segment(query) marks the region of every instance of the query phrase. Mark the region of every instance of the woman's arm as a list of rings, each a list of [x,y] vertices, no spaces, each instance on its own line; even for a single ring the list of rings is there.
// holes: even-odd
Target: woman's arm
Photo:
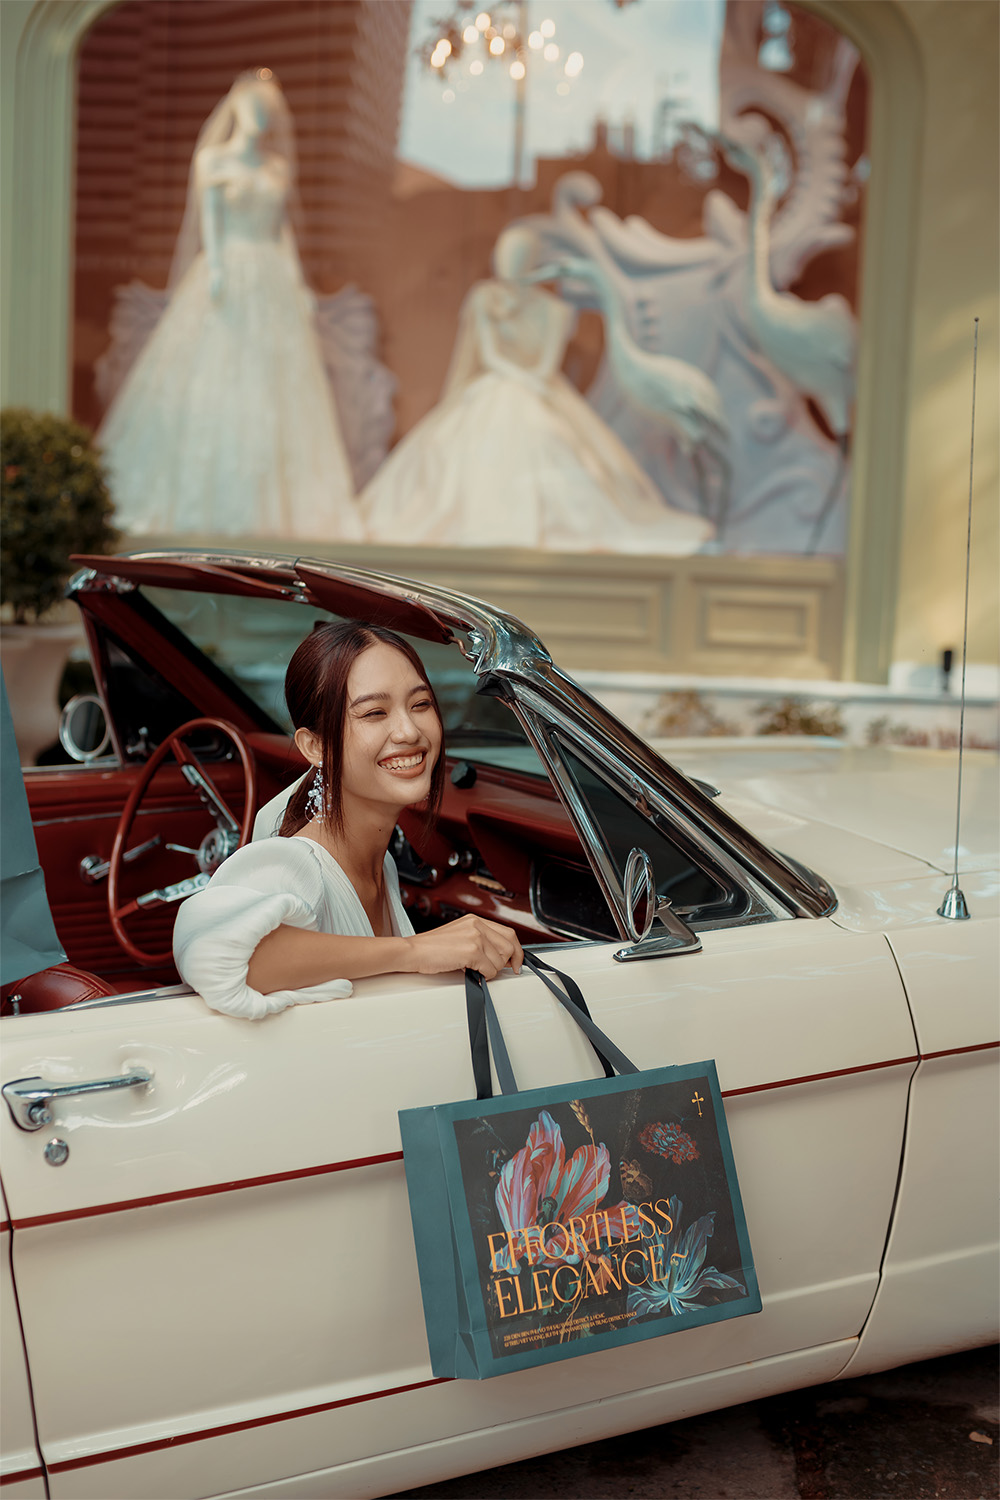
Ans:
[[[357,935],[360,915],[345,889],[337,910],[327,915],[328,896],[318,861],[307,840],[274,838],[243,846],[220,867],[205,888],[182,903],[175,922],[173,942],[175,962],[182,977],[216,1011],[256,1019],[293,1005],[347,997],[354,979],[388,972],[442,973],[470,966],[493,978],[507,964],[519,969],[523,954],[513,931],[472,914],[424,934],[378,938]],[[347,932],[321,933],[321,914]]]
[[[247,984],[264,996],[279,990],[307,989],[336,977],[349,980],[394,972],[434,974],[469,968],[477,969],[490,980],[508,965],[518,973],[524,954],[513,930],[472,914],[436,929],[407,937],[358,937],[329,934],[283,925],[272,930],[257,945],[248,964]]]

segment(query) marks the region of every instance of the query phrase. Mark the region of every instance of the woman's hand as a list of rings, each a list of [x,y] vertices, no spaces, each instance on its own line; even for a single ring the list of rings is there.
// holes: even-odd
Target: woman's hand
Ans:
[[[522,948],[512,928],[469,914],[438,928],[407,938],[413,957],[413,972],[435,974],[468,968],[477,970],[488,980],[495,978],[503,968],[509,966],[518,974],[523,960]]]

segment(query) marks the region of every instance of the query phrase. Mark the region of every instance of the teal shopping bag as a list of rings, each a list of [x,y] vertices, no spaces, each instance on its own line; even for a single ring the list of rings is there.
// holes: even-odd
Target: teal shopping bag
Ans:
[[[715,1064],[710,1061],[641,1071],[596,1027],[576,982],[531,953],[524,959],[591,1040],[606,1077],[518,1093],[493,1001],[480,975],[467,974],[467,1008],[477,1099],[399,1112],[403,1156],[433,1374],[478,1380],[759,1311],[761,1304]],[[491,1048],[502,1095],[493,1099],[489,1062]]]

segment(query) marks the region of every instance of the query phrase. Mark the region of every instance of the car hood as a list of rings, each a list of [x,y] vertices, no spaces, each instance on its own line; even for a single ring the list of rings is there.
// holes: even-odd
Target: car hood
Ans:
[[[922,871],[951,872],[954,858],[958,761],[956,753],[899,747],[853,747],[837,741],[802,737],[762,737],[748,740],[662,740],[653,742],[656,750],[685,773],[718,786],[723,807],[769,845],[813,867],[833,882],[866,883],[912,878]],[[998,757],[991,752],[970,751],[964,757],[959,858],[963,873],[998,869]]]

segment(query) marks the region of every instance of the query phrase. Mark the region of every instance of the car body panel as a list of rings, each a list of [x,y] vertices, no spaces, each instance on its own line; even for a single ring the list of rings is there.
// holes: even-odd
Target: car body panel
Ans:
[[[832,1379],[850,1356],[855,1340],[730,1368],[718,1376],[660,1383],[640,1393],[572,1404],[553,1414],[529,1411],[516,1418],[489,1421],[476,1432],[426,1440],[441,1425],[439,1413],[453,1395],[451,1383],[215,1436],[207,1444],[177,1445],[154,1456],[141,1454],[112,1465],[90,1466],[56,1475],[52,1494],[59,1500],[173,1500],[207,1481],[213,1500],[254,1500],[261,1495],[276,1500],[367,1500],[417,1485],[486,1468],[646,1426],[690,1416],[715,1407]],[[293,1476],[273,1483],[258,1483],[257,1478],[271,1461],[276,1442],[281,1444]],[[334,1467],[303,1468],[318,1456],[348,1450],[353,1446],[370,1449],[369,1456]],[[239,1488],[220,1492],[214,1487],[234,1472],[244,1475]],[[385,1452],[387,1429],[398,1435],[400,1445]]]
[[[881,881],[870,886],[841,882],[838,886],[838,907],[833,916],[838,925],[852,931],[882,931],[889,935],[901,930],[938,929],[942,921],[939,911],[953,879],[943,873],[897,881]],[[962,874],[961,886],[971,908],[978,915],[995,920],[1000,913],[1000,882],[995,871]]]
[[[922,1061],[912,1085],[906,1147],[898,1197],[878,1294],[858,1349],[843,1374],[853,1376],[996,1341],[1000,1294],[996,1185],[1000,1174],[1000,1109],[998,1105],[998,1053],[995,1045]]]
[[[788,812],[806,814],[812,821],[857,834],[921,860],[939,870],[950,872],[955,858],[956,758],[951,752],[908,751],[904,747],[844,749],[833,772],[784,778],[778,786],[771,778],[755,778],[747,785],[757,797]],[[973,871],[996,868],[996,757],[987,752],[968,752],[963,775],[964,814],[960,855],[963,871]]]
[[[921,1054],[926,1057],[997,1042],[1000,1026],[1000,925],[993,904],[980,898],[967,922],[937,922],[933,927],[894,932],[889,940],[905,985]]]
[[[983,899],[969,920],[891,932],[889,940],[906,989],[922,1059],[911,1086],[906,1143],[898,1196],[878,1297],[858,1350],[846,1372],[852,1375],[897,1364],[903,1359],[950,1352],[994,1339],[1000,1298],[998,1225],[996,1187],[1000,1177],[1000,1016],[998,1012],[998,964],[1000,921],[981,912],[992,904]]]
[[[902,747],[855,748],[829,741],[789,747],[780,735],[747,741],[656,741],[660,753],[669,754],[687,774],[705,779],[719,789],[719,799],[729,812],[767,843],[823,873],[837,892],[837,908],[830,914],[836,923],[857,931],[933,928],[961,951],[968,929],[941,922],[938,911],[952,878],[957,787],[957,755]],[[995,918],[1000,915],[1000,868],[997,857],[1000,781],[996,754],[975,751],[965,753],[959,881],[978,918]]]
[[[864,840],[856,874],[872,878],[872,844],[883,850],[883,860],[899,854],[904,873],[916,861],[950,873],[954,859],[958,760],[954,752],[897,746],[858,747],[831,740],[790,749],[780,736],[764,736],[750,741],[653,741],[653,746],[690,775],[702,777],[720,788],[725,806],[740,801],[736,817],[759,820],[769,833],[797,827],[800,818],[820,841],[823,827]],[[996,868],[998,807],[996,754],[974,750],[965,752],[960,860],[963,873]],[[775,818],[769,822],[765,809],[773,810]]]
[[[2,1121],[5,1173],[19,1245],[19,1279],[44,1449],[56,1495],[81,1492],[60,1481],[103,1454],[347,1400],[366,1405],[381,1393],[417,1384],[421,1391],[392,1396],[394,1443],[443,1438],[681,1379],[856,1337],[872,1305],[895,1190],[915,1044],[898,974],[883,938],[846,935],[832,924],[779,923],[705,934],[704,952],[632,966],[614,965],[608,944],[579,945],[562,960],[582,985],[598,1022],[646,1066],[716,1057],[765,1307],[762,1314],[571,1362],[555,1381],[542,1369],[478,1384],[449,1382],[447,1398],[422,1391],[429,1371],[399,1147],[395,1109],[467,1096],[471,1083],[462,986],[458,981],[390,976],[358,983],[354,998],[327,1006],[293,1008],[256,1025],[207,1012],[195,996],[26,1018],[6,1057],[7,1076],[102,1077],[139,1063],[156,1074],[149,1093],[126,1090],[65,1104],[54,1126],[71,1147],[68,1164],[55,1172],[41,1161],[41,1140]],[[528,1088],[596,1073],[587,1045],[533,976],[495,983],[518,1084]],[[139,1309],[144,1376],[109,1348],[98,1380],[88,1381],[50,1331],[73,1319],[76,1344],[92,1359],[106,1327],[134,1323]],[[356,1462],[385,1446],[385,1429],[368,1413],[349,1430],[373,1448],[344,1447],[343,1462]],[[843,1120],[871,1146],[857,1160],[843,1151]],[[256,1478],[289,1472],[276,1425],[271,1469]]]

